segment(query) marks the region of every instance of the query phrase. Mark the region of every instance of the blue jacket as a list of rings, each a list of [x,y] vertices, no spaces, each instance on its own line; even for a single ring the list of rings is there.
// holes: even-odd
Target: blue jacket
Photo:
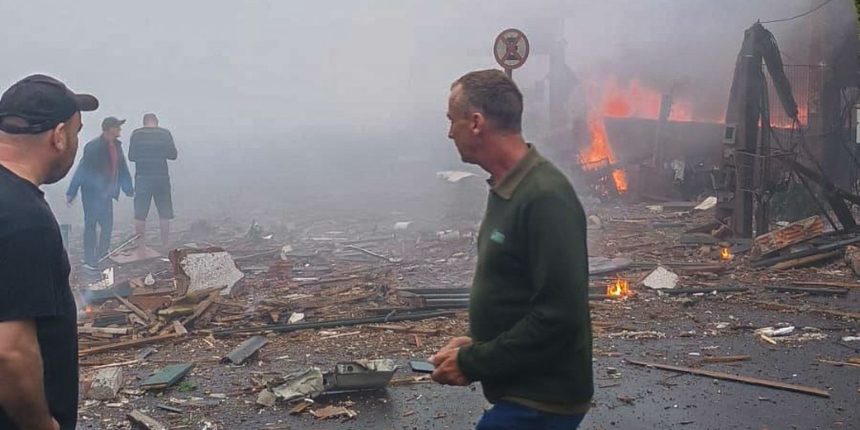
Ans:
[[[122,146],[121,142],[111,143],[116,145],[118,158],[118,169],[116,183],[109,176],[110,156],[107,142],[100,136],[86,144],[80,162],[68,188],[67,195],[71,200],[76,196],[79,188],[83,194],[107,197],[118,199],[120,188],[128,196],[133,195],[133,185]]]

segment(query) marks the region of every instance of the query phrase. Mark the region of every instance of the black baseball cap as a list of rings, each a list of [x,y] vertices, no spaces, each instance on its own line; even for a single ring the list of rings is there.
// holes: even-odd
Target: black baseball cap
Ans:
[[[115,117],[111,116],[104,119],[102,123],[102,130],[106,130],[110,128],[119,127],[125,124],[126,120],[124,119],[119,119]]]
[[[44,132],[53,128],[72,117],[77,111],[93,111],[98,108],[99,102],[94,96],[86,94],[77,94],[68,89],[61,81],[45,75],[36,74],[27,77],[19,81],[6,90],[0,98],[0,130],[12,134],[36,134]],[[9,120],[14,118],[18,120]]]

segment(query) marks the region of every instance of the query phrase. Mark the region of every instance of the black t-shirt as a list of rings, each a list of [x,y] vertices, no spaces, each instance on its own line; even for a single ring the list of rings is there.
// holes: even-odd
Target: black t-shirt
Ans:
[[[78,360],[77,356],[76,307],[69,284],[69,261],[63,246],[57,222],[41,191],[33,184],[19,177],[0,165],[0,321],[35,320],[43,362],[45,391],[51,413],[64,430],[74,430],[76,426],[78,397]],[[0,406],[0,429],[17,429]]]
[[[168,130],[158,127],[143,127],[133,131],[129,141],[128,157],[130,161],[135,162],[135,176],[155,176],[164,177],[169,175],[167,160],[175,160],[177,156],[177,150],[172,135]]]

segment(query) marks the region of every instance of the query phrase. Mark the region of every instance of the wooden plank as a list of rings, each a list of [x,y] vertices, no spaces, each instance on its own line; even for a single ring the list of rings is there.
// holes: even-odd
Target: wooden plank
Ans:
[[[82,326],[78,328],[78,334],[98,334],[121,335],[127,335],[130,330],[126,327],[100,327]]]
[[[134,425],[143,427],[146,430],[168,430],[168,427],[138,410],[134,410],[126,416]]]
[[[738,286],[716,286],[718,287],[696,288],[684,288],[666,289],[660,290],[660,292],[669,295],[692,294],[702,293],[705,294],[709,294],[713,292],[743,292],[748,291],[748,287]]]
[[[136,364],[141,361],[136,359],[134,360],[127,360],[129,361],[111,363],[95,365],[87,368],[90,370],[96,370],[114,367],[117,367],[129,365]],[[81,363],[79,366],[84,367],[90,366],[86,363]]]
[[[230,362],[236,365],[242,364],[253,355],[261,348],[268,343],[268,339],[263,336],[258,335],[250,338],[244,341],[232,351],[222,358],[222,362]]]
[[[860,364],[849,362],[844,362],[834,361],[823,359],[817,359],[817,361],[822,363],[829,364],[840,367],[847,366],[852,367],[856,367],[860,368]]]
[[[735,355],[733,356],[721,356],[705,357],[699,362],[706,364],[731,363],[750,360],[752,356],[746,355]]]
[[[103,352],[117,350],[132,347],[147,345],[175,339],[184,336],[179,334],[167,334],[169,335],[158,336],[128,341],[113,343],[101,346],[80,350],[78,354],[81,357]]]
[[[780,286],[766,286],[765,289],[779,292],[802,293],[806,293],[814,295],[847,295],[849,291],[848,289],[833,288],[815,287]]]
[[[804,286],[821,286],[825,287],[848,288],[860,288],[860,284],[853,282],[824,281],[793,281],[791,285]]]
[[[818,262],[837,257],[842,253],[842,249],[823,253],[781,262],[774,265],[772,267],[777,270],[782,270],[810,265]]]
[[[152,320],[152,316],[124,298],[119,295],[115,294],[113,296],[136,315],[142,319],[147,322]]]
[[[158,389],[170,387],[181,379],[194,367],[194,363],[183,363],[179,364],[171,365],[160,369],[150,376],[140,384],[140,387],[146,389]]]
[[[739,382],[754,385],[806,394],[829,398],[831,394],[826,390],[811,387],[798,385],[734,374],[688,367],[646,362],[632,359],[625,359],[626,362],[636,365],[702,376],[718,379]]]
[[[173,326],[174,332],[177,334],[183,335],[188,333],[187,329],[185,327],[182,323],[177,320],[174,320],[172,324]]]
[[[185,327],[189,327],[189,325],[193,325],[193,322],[205,312],[206,312],[213,303],[215,299],[219,294],[219,292],[211,292],[208,298],[199,303],[195,308],[193,314],[183,320],[182,323]]]

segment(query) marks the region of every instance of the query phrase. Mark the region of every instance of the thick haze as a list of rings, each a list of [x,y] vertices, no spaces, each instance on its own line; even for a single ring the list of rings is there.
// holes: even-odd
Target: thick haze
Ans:
[[[102,101],[98,112],[86,115],[82,143],[98,135],[100,121],[107,114],[129,119],[123,137],[127,137],[145,112],[155,111],[177,139],[181,159],[172,165],[177,199],[214,188],[213,205],[227,193],[245,198],[251,205],[254,197],[289,198],[272,190],[284,188],[318,194],[368,187],[383,187],[389,181],[414,185],[422,180],[395,181],[395,165],[426,160],[428,171],[461,167],[446,134],[446,100],[449,83],[468,70],[496,67],[490,48],[496,34],[506,27],[522,28],[532,41],[532,56],[514,77],[526,91],[546,78],[548,45],[564,37],[566,62],[580,78],[610,74],[623,78],[637,77],[662,92],[679,80],[702,113],[724,111],[735,60],[745,29],[758,19],[765,21],[795,15],[818,5],[820,1],[795,0],[487,1],[249,1],[245,2],[148,0],[141,2],[93,1],[2,1],[0,89],[35,71],[50,74],[67,82],[76,91],[91,92]],[[790,58],[804,61],[809,53],[804,41],[794,48],[791,38],[813,19],[823,19],[829,31],[845,33],[856,21],[850,0],[836,0],[811,16],[787,23],[766,24]],[[193,218],[196,207],[176,203],[179,212]],[[525,130],[529,136],[541,135],[540,130]]]

